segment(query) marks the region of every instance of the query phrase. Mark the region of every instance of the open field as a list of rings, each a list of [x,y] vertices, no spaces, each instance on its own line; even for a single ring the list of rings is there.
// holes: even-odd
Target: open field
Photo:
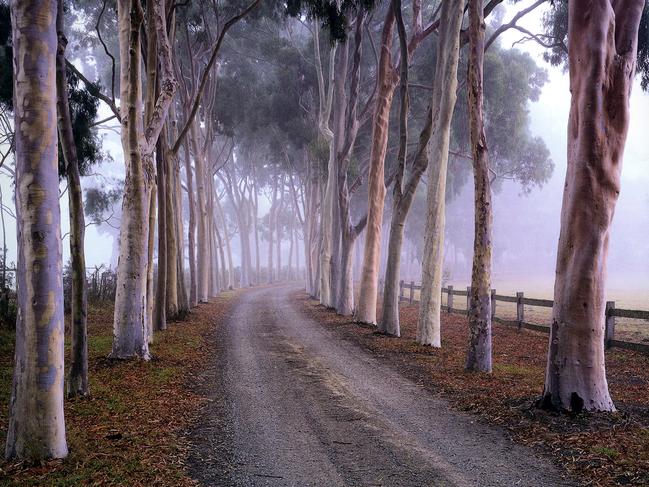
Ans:
[[[618,340],[639,343],[649,343],[649,321],[644,320],[616,317],[615,338]],[[617,308],[640,310],[649,310],[649,299],[642,291],[632,290],[614,289],[609,291],[608,300],[615,301]],[[495,286],[499,295],[516,296],[516,292],[524,292],[526,298],[553,299],[552,289],[547,286],[533,287],[529,289],[522,287],[515,287],[511,285]],[[549,326],[552,316],[552,309],[543,307],[524,305],[525,322]],[[496,316],[502,319],[515,321],[517,316],[516,303],[497,301]],[[465,297],[456,296],[454,300],[454,308],[466,310],[467,306]],[[467,285],[458,285],[451,283],[455,290],[465,290]],[[419,302],[421,294],[419,290],[414,290],[414,300]],[[410,296],[409,288],[404,288],[404,295],[406,299]],[[446,305],[446,295],[444,295],[443,304]],[[409,282],[403,284],[408,286]]]

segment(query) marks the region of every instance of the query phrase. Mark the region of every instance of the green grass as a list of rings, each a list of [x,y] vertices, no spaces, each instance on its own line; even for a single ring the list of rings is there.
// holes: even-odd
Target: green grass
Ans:
[[[108,355],[111,351],[113,338],[112,335],[100,335],[98,336],[90,336],[88,339],[88,350],[89,354],[94,354],[102,356]]]
[[[493,367],[494,372],[500,372],[506,374],[520,376],[534,375],[537,371],[533,368],[514,364],[494,364]]]
[[[163,385],[167,383],[176,376],[178,371],[175,367],[158,367],[151,370],[151,379],[153,383],[159,385]]]
[[[612,448],[608,447],[594,447],[590,450],[594,453],[604,455],[610,458],[614,458],[618,456],[619,452],[616,450]]]

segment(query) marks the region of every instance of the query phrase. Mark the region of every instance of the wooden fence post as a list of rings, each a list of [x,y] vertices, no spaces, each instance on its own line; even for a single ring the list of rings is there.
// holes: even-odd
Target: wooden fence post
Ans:
[[[470,314],[471,293],[471,292],[471,286],[467,287],[467,302],[467,316],[471,315]]]
[[[614,339],[615,331],[615,316],[612,314],[615,309],[615,301],[607,301],[605,309],[605,347],[609,349],[612,345],[611,344]]]
[[[447,306],[448,310],[446,310],[450,313],[452,312],[453,304],[453,286],[449,284],[447,294]]]
[[[399,285],[399,302],[403,301],[404,295],[403,293],[404,289],[404,281],[402,280],[400,280]]]
[[[409,304],[412,304],[414,300],[415,282],[413,281],[411,281],[410,285]]]
[[[496,291],[495,289],[491,289],[491,296],[490,294],[491,300],[491,317],[492,321],[494,320],[496,312]]]
[[[517,317],[518,327],[519,331],[522,327],[522,326],[524,319],[524,306],[523,302],[524,294],[523,292],[518,292],[516,293],[517,301]]]

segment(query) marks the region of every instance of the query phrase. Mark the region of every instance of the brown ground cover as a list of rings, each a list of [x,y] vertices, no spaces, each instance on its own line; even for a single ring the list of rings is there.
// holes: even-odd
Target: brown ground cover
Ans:
[[[403,306],[401,310],[402,338],[393,338],[375,333],[375,328],[354,323],[347,317],[341,317],[310,299],[303,293],[295,293],[295,300],[302,306],[305,313],[342,337],[353,342],[388,363],[398,368],[402,373],[431,391],[448,399],[453,407],[476,414],[486,421],[503,427],[515,441],[531,446],[541,453],[549,455],[587,485],[649,485],[649,356],[624,350],[612,350],[607,353],[607,366],[610,390],[619,412],[611,414],[560,415],[538,410],[534,404],[542,392],[548,335],[495,324],[493,330],[493,351],[494,369],[492,374],[469,373],[464,370],[468,325],[467,317],[459,314],[443,314],[442,349],[419,346],[415,341],[418,306]]]
[[[65,406],[69,455],[68,459],[51,461],[39,466],[0,463],[0,485],[21,485],[182,486],[195,485],[185,471],[188,445],[183,433],[194,419],[205,400],[195,386],[195,380],[209,361],[215,345],[214,334],[229,312],[234,293],[224,293],[208,304],[201,304],[186,320],[169,324],[168,330],[158,333],[151,348],[153,359],[149,362],[125,362],[106,359],[112,344],[112,304],[92,307],[89,313],[89,340],[91,397],[68,400]],[[4,448],[13,358],[13,332],[0,331],[0,444]]]

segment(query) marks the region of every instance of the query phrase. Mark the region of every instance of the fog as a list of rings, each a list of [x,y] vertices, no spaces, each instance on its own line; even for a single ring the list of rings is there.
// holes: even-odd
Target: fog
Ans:
[[[551,297],[553,284],[563,185],[566,168],[566,127],[570,102],[567,73],[560,67],[551,66],[542,59],[543,48],[532,42],[520,43],[521,33],[509,30],[501,38],[503,49],[516,43],[516,48],[529,53],[541,68],[547,70],[548,78],[538,101],[528,103],[531,133],[542,138],[549,150],[554,166],[550,179],[540,186],[534,186],[528,194],[515,182],[503,180],[494,193],[494,238],[493,287],[504,293],[523,291],[532,296]],[[635,307],[649,307],[649,215],[649,146],[646,142],[646,125],[649,115],[649,95],[643,92],[637,82],[631,98],[631,122],[625,153],[621,193],[611,234],[608,285],[609,298],[633,303]],[[473,209],[473,186],[471,175],[447,205],[447,238],[445,262],[449,283],[461,288],[470,282]],[[104,124],[99,131],[104,151],[113,159],[93,169],[93,175],[83,178],[83,188],[112,186],[124,178],[124,164],[118,124]],[[118,256],[118,229],[104,224],[87,226],[86,235],[86,262],[88,267],[103,266],[115,267]],[[417,263],[409,262],[402,271],[403,279],[420,281],[421,242],[411,241],[405,244],[418,247]],[[8,244],[8,263],[16,260],[16,234],[12,219],[7,216],[6,236]],[[13,180],[5,173],[0,178],[5,205],[13,211]],[[62,235],[69,232],[68,207],[64,183],[61,183]],[[540,10],[525,18],[520,24],[531,30],[538,29],[542,14]],[[270,207],[267,190],[260,194],[258,218],[263,221]],[[507,20],[516,10],[516,6],[502,7],[496,18]],[[233,259],[239,263],[241,256],[238,238],[232,237]],[[366,192],[362,189],[354,200],[355,207],[363,206]],[[109,116],[110,110],[102,103],[98,115],[99,120]],[[259,253],[263,263],[267,258],[267,249],[264,243]],[[284,241],[282,251],[283,260],[288,258],[288,243]],[[69,260],[69,247],[66,242],[63,246],[64,261]],[[115,204],[114,224],[119,224],[119,204]],[[390,138],[397,138],[397,127],[391,127]],[[354,275],[359,273],[359,259],[357,255]],[[81,70],[84,65],[78,58],[75,63]],[[358,241],[356,255],[362,248],[362,241]],[[402,255],[409,257],[407,247]],[[226,204],[226,212],[233,212]],[[186,208],[183,217],[188,218]]]

